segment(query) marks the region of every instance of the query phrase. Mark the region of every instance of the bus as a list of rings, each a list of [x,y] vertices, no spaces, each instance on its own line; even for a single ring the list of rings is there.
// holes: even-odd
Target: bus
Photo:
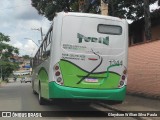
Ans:
[[[95,14],[64,12],[60,12],[54,17],[53,22],[44,39],[33,59],[32,82],[32,86],[33,92],[38,94],[39,105],[45,104],[46,99],[49,100],[68,99],[79,100],[95,100],[114,101],[118,103],[124,101],[126,93],[127,77],[127,65],[128,43],[128,25],[126,20],[114,17],[99,15]]]

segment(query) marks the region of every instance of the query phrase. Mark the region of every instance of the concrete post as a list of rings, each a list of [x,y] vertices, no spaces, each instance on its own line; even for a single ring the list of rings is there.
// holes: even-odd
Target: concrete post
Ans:
[[[101,14],[104,15],[108,16],[108,4],[106,4],[101,0]]]

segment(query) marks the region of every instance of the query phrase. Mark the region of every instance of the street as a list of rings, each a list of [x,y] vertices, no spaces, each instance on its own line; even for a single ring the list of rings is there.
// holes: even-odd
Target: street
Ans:
[[[119,105],[111,106],[111,108],[107,107],[108,106],[104,103],[92,103],[90,106],[72,102],[71,101],[63,103],[56,104],[49,103],[46,105],[39,105],[38,100],[38,95],[33,94],[32,92],[31,83],[21,83],[18,79],[15,83],[12,79],[10,82],[0,87],[0,111],[52,111],[55,116],[57,116],[53,118],[58,119],[64,119],[68,120],[81,119],[100,119],[105,120],[106,118],[110,120],[116,119],[119,120],[142,120],[142,118],[138,117],[106,117],[105,114],[106,111],[115,111],[111,109],[113,107],[119,110],[133,111],[146,111],[148,110],[153,111],[160,110],[160,103],[158,104],[159,101],[154,100],[154,103],[152,100],[146,99],[146,103],[143,98],[139,98],[131,96],[127,96],[126,100],[123,104]],[[90,113],[93,113],[87,111],[95,111],[93,116],[91,115],[84,115],[85,111]],[[78,113],[78,117],[70,113],[74,111],[81,111],[79,112]],[[57,111],[62,111],[60,112],[63,117],[56,115]],[[39,119],[54,119],[50,117],[46,118],[36,118]],[[155,118],[150,118],[146,120],[153,120],[157,118]],[[131,104],[127,102],[130,100]],[[149,106],[146,105],[150,102]],[[94,114],[97,112],[97,115]],[[133,100],[135,99],[136,101]],[[138,103],[136,102],[139,101]]]

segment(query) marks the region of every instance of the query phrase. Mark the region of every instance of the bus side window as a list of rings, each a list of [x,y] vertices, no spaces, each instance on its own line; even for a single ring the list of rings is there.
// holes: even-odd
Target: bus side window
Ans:
[[[44,47],[40,46],[39,53],[39,65],[42,61],[43,62],[42,56],[43,48]]]
[[[52,38],[51,33],[53,31],[50,31],[47,36],[43,44],[43,48],[46,48],[44,49],[43,50],[43,55],[42,56],[44,60],[48,58],[50,56],[50,52],[51,40],[51,36]]]
[[[47,43],[46,38],[43,43],[43,48],[42,55],[42,59],[45,60],[46,58],[45,51],[46,53],[46,45],[47,45],[46,41]]]
[[[44,59],[49,57],[50,55],[50,50],[48,50],[44,52],[43,57]]]
[[[47,57],[47,59],[50,55],[51,42],[52,36],[52,30],[51,30],[48,35],[46,42],[46,46],[45,57]]]
[[[33,63],[32,61],[33,65],[31,66],[35,67],[42,63],[44,61],[49,57],[50,57],[50,52],[52,37],[52,27],[54,26],[52,26],[46,35],[43,41],[36,54],[34,58],[33,59]]]

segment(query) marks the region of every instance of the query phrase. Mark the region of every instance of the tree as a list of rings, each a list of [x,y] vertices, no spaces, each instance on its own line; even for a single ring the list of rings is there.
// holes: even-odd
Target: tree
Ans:
[[[145,34],[146,40],[151,40],[152,37],[151,32],[151,20],[149,8],[149,0],[144,0],[144,12],[145,26]]]
[[[0,63],[1,71],[0,69],[1,76],[3,79],[4,81],[4,78],[9,76],[12,72],[13,70],[18,68],[18,64],[10,62],[9,60],[9,56],[10,57],[16,54],[19,54],[19,52],[18,48],[16,48],[6,43],[10,41],[10,40],[9,36],[3,35],[5,34],[0,33]]]
[[[143,17],[144,17],[144,1],[142,0],[109,0],[109,14],[110,16],[114,16],[118,17],[123,18],[134,20],[137,20]],[[148,3],[149,5],[152,4],[158,0],[149,0]]]
[[[109,15],[112,16],[129,19],[133,20],[137,20],[142,17],[144,16],[143,7],[144,9],[144,4],[143,0],[104,0],[102,1],[107,1],[109,5]],[[39,14],[44,15],[50,20],[52,20],[56,14],[56,12],[67,11],[79,11],[79,7],[78,0],[41,0],[32,0],[32,6],[36,8]],[[85,2],[84,10],[81,11],[84,12],[89,12],[96,13],[100,13],[100,12],[96,10],[100,5],[100,1],[102,0],[84,0]],[[149,4],[151,4],[158,0],[149,0]]]
[[[73,11],[74,8],[74,11],[78,10],[77,8],[78,0],[32,0],[32,6],[36,8],[39,14],[44,15],[50,20],[52,20],[56,14],[56,12],[65,11]]]

